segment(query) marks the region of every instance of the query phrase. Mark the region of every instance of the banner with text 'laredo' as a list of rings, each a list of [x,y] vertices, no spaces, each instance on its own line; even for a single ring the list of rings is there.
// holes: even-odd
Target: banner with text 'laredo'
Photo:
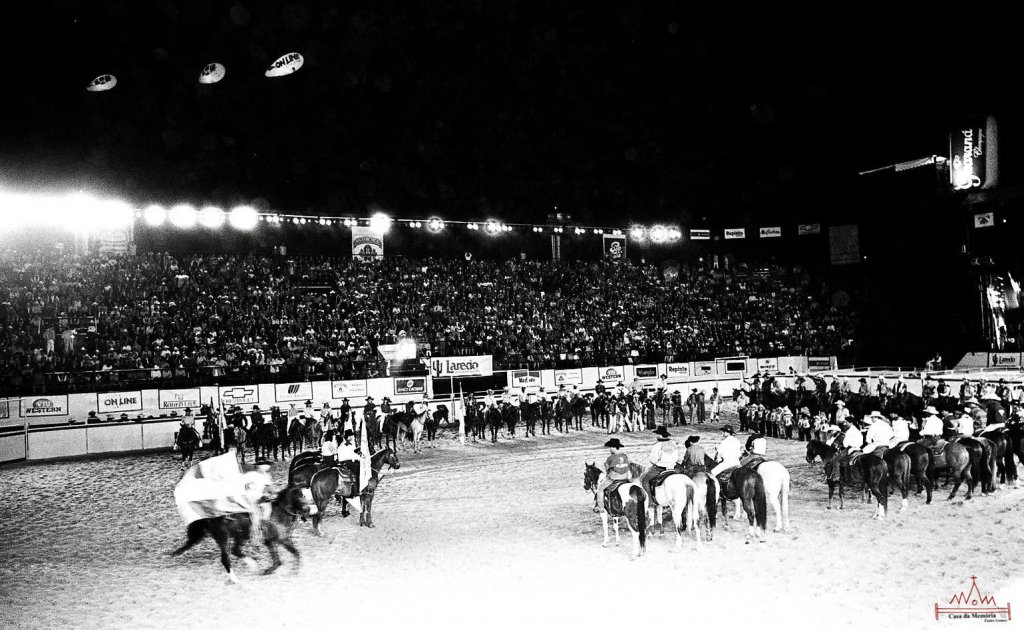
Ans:
[[[352,240],[352,255],[354,259],[366,262],[383,259],[384,255],[383,232],[369,227],[352,226],[351,230]]]
[[[479,355],[477,356],[447,357],[435,357],[430,360],[430,367],[434,377],[455,377],[488,376],[493,375],[493,363],[491,355]]]

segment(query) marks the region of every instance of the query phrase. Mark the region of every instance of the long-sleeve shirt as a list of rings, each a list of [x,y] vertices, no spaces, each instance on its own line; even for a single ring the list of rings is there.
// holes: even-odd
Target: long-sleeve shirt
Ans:
[[[657,442],[651,449],[649,457],[649,462],[653,465],[660,466],[667,469],[675,467],[678,455],[678,446],[671,440]]]
[[[742,451],[742,446],[736,437],[729,435],[722,440],[718,445],[716,451],[718,460],[723,463],[736,466],[740,465],[739,461]]]

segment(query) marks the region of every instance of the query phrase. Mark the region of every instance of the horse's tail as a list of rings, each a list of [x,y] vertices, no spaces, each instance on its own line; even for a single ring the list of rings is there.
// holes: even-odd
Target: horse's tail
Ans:
[[[766,494],[763,480],[759,474],[754,473],[755,489],[754,498],[755,516],[757,527],[763,531],[766,530],[767,518],[767,507]]]
[[[713,476],[706,474],[706,482],[707,488],[705,505],[708,516],[709,526],[712,530],[716,527],[718,498],[717,493],[717,483]]]
[[[647,522],[646,524],[647,513],[646,496],[642,488],[634,484],[630,489],[630,497],[636,506],[636,518],[639,541],[641,551],[646,550],[646,538]]]

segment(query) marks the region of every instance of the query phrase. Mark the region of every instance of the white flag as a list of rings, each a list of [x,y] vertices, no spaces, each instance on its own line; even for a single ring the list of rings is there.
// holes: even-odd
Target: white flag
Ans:
[[[359,487],[361,493],[365,490],[372,475],[372,464],[366,426],[367,419],[360,423],[361,431],[360,442],[361,448],[360,471]]]

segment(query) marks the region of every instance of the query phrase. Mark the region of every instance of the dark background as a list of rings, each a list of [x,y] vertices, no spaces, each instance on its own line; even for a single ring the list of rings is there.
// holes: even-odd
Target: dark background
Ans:
[[[857,223],[860,229],[862,264],[831,270],[863,311],[863,362],[921,363],[941,347],[946,357],[981,343],[971,259],[983,252],[1006,257],[1021,233],[1014,200],[997,204],[1003,224],[973,239],[965,193],[950,193],[945,173],[930,167],[897,174],[857,175],[858,171],[933,155],[948,155],[948,129],[970,116],[993,114],[999,118],[1002,184],[1010,189],[1021,184],[1017,30],[1009,11],[987,6],[732,2],[642,2],[601,4],[579,1],[403,2],[46,0],[14,9],[6,19],[4,93],[0,108],[0,186],[16,190],[83,190],[136,203],[253,204],[266,211],[364,217],[379,209],[398,217],[543,222],[555,207],[588,225],[664,222],[712,229],[822,223],[823,235],[774,241],[692,243],[631,253],[650,259],[696,262],[715,253],[828,268],[827,225]],[[519,233],[489,240],[481,234],[440,237],[398,230],[388,237],[388,253],[507,255],[550,256],[549,238]],[[283,239],[274,234],[181,237],[140,231],[140,249],[217,249],[229,244],[266,250]],[[347,230],[312,227],[289,241],[290,253],[347,253]],[[273,60],[294,50],[306,56],[304,68],[289,77],[268,80],[262,74]],[[566,237],[563,256],[597,257],[600,238]],[[214,60],[227,66],[227,78],[211,87],[196,83],[201,67]],[[118,76],[117,88],[90,94],[83,87],[104,72]]]

